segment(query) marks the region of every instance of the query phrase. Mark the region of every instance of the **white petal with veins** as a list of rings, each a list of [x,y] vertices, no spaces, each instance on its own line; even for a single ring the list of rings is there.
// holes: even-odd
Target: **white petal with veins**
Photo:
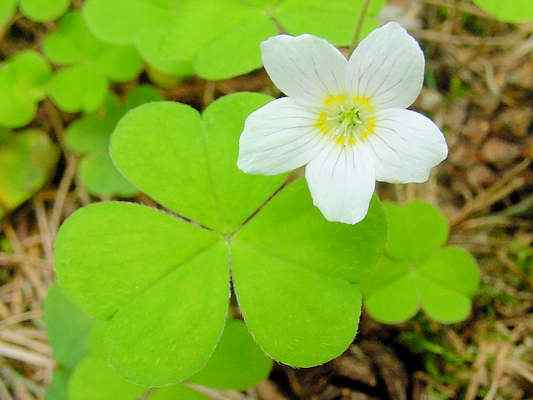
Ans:
[[[430,170],[444,160],[447,156],[447,144],[441,131],[430,119],[413,111],[401,109],[389,109],[376,113],[377,124],[376,131],[369,138],[365,145],[370,146],[374,157],[376,169],[376,180],[394,183],[425,182],[429,178]]]
[[[349,60],[348,73],[348,83],[352,93],[372,98],[377,109],[390,108],[406,108],[412,104],[420,93],[423,82],[425,62],[423,53],[415,39],[408,34],[400,25],[395,22],[391,22],[371,32],[357,47]]]
[[[319,156],[314,159],[307,165],[305,174],[313,200],[314,205],[318,207],[326,218],[331,221],[354,224],[360,221],[366,216],[375,186],[374,170],[372,160],[365,148],[345,147],[334,145],[330,145],[321,152]]]
[[[325,40],[314,36],[305,34],[300,36],[278,35],[265,41],[261,44],[263,64],[274,84],[286,95],[310,103],[321,103],[324,96],[331,94],[337,94],[346,90],[346,71],[347,61],[340,51]]]
[[[328,143],[315,126],[316,116],[291,98],[285,97],[271,102],[251,114],[246,120],[244,130],[240,138],[238,167],[245,172],[257,174],[272,175],[290,171],[306,164],[318,154],[322,148]]]

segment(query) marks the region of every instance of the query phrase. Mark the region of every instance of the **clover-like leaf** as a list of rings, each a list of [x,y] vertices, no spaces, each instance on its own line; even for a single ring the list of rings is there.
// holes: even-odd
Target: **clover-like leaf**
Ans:
[[[0,143],[0,209],[4,214],[11,211],[27,200],[47,182],[52,175],[59,157],[59,151],[56,145],[50,141],[49,137],[45,133],[34,130],[28,130],[17,133],[8,133]]]
[[[229,267],[231,262],[237,294],[248,328],[260,346],[279,361],[302,366],[316,365],[335,357],[347,347],[355,335],[360,307],[360,294],[356,285],[362,272],[376,262],[384,244],[386,232],[384,215],[378,200],[374,201],[365,222],[354,226],[327,223],[313,206],[308,192],[302,183],[290,184],[270,202],[266,201],[280,188],[283,178],[245,175],[236,168],[238,138],[248,114],[272,98],[260,94],[240,93],[221,98],[210,105],[201,115],[189,106],[168,102],[156,102],[143,105],[128,112],[119,123],[111,139],[111,157],[121,172],[142,191],[179,215],[167,214],[149,207],[125,203],[101,203],[78,210],[63,224],[56,241],[56,270],[61,287],[90,314],[108,321],[103,340],[105,353],[114,368],[131,381],[148,386],[160,386],[189,379],[201,370],[212,356],[224,327],[229,295]]]
[[[421,307],[432,319],[445,323],[451,323],[463,320],[468,316],[471,305],[471,298],[475,293],[479,284],[479,273],[475,260],[466,250],[456,247],[441,247],[447,239],[447,225],[445,217],[428,203],[414,202],[403,206],[388,203],[385,208],[388,219],[389,237],[386,253],[374,268],[365,271],[361,280],[361,287],[365,295],[365,306],[368,312],[373,318],[386,323],[396,323],[404,321],[415,315]]]
[[[249,72],[261,66],[259,44],[265,39],[278,33],[280,24],[290,35],[308,32],[320,35],[339,45],[348,45],[353,37],[357,17],[363,4],[362,0],[338,0],[325,2],[320,0],[243,1],[239,0],[205,0],[200,3],[196,0],[170,0],[162,1],[146,0],[124,1],[88,0],[84,8],[84,15],[91,30],[101,39],[113,43],[135,45],[148,63],[159,70],[169,74],[179,74],[191,64],[195,73],[206,79],[223,79]],[[376,17],[383,4],[384,0],[374,0],[371,5],[363,27],[363,35],[378,25]]]
[[[528,0],[515,0],[511,1],[491,0],[474,0],[474,3],[483,10],[500,20],[506,22],[523,23],[533,21],[533,3]]]
[[[138,194],[137,189],[122,176],[115,168],[109,155],[109,139],[119,119],[130,109],[147,102],[161,100],[160,94],[151,86],[141,85],[130,91],[124,104],[120,104],[114,95],[108,94],[107,100],[99,111],[86,115],[72,123],[66,131],[66,143],[71,150],[83,156],[79,170],[80,178],[90,193],[98,195],[129,197]]]
[[[66,12],[70,5],[71,0],[20,0],[20,8],[22,13],[30,19],[37,22],[50,22],[60,17]]]
[[[45,97],[45,86],[50,78],[51,74],[50,67],[42,57],[34,51],[29,50],[20,52],[0,65],[0,104],[0,125],[11,128],[21,127],[29,123],[34,117],[37,110],[37,103]]]
[[[105,98],[109,81],[122,82],[133,79],[139,74],[143,67],[139,54],[133,47],[114,45],[102,42],[92,35],[79,12],[70,12],[59,21],[57,30],[48,34],[43,43],[43,50],[52,62],[65,67],[59,70],[52,79],[49,86],[49,94],[53,101],[63,110],[67,112],[74,112],[78,111],[93,112],[101,105]]]

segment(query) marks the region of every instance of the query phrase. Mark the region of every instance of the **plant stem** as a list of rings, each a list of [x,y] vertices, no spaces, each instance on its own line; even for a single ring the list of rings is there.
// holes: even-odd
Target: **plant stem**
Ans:
[[[353,38],[350,47],[350,52],[349,50],[350,55],[353,52],[357,45],[359,41],[359,37],[361,33],[364,20],[365,20],[367,12],[368,11],[371,0],[364,0],[361,10],[359,14]]]

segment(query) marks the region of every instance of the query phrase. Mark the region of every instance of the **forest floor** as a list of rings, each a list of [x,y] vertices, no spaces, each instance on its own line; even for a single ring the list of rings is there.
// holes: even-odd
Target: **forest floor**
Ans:
[[[487,399],[524,399],[533,397],[533,320],[531,314],[533,302],[532,280],[533,256],[531,249],[533,206],[531,160],[533,154],[533,24],[512,25],[500,23],[484,14],[467,1],[437,0],[395,0],[386,8],[384,18],[398,20],[422,42],[428,65],[424,89],[414,108],[431,116],[446,133],[450,151],[448,160],[437,169],[428,183],[398,186],[384,185],[379,188],[382,199],[402,201],[419,198],[440,206],[449,218],[451,229],[450,242],[465,247],[476,256],[481,269],[482,283],[470,318],[462,324],[438,325],[420,314],[408,323],[392,326],[378,324],[363,314],[359,336],[344,356],[321,367],[297,370],[276,364],[269,380],[247,393],[221,393],[221,398],[278,400],[291,399]],[[77,157],[64,151],[61,165],[52,183],[2,222],[0,257],[0,399],[41,399],[54,366],[42,318],[42,301],[53,278],[52,242],[62,220],[80,206],[100,199],[89,196],[76,177]],[[165,97],[202,108],[216,97],[238,90],[269,91],[272,85],[264,72],[256,72],[243,77],[214,83],[193,79],[165,91]],[[0,60],[23,48],[35,47],[51,25],[38,25],[18,16],[0,41]],[[60,112],[46,99],[41,105],[34,125],[46,130],[61,145],[63,130],[74,117]],[[126,88],[115,86],[118,93]]]

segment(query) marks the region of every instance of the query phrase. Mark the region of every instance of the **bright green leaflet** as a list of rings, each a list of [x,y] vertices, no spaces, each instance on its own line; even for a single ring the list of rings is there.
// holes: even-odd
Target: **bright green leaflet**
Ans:
[[[15,13],[17,4],[17,0],[1,0],[0,3],[0,31],[1,31]]]
[[[130,91],[124,104],[120,104],[114,95],[108,94],[107,100],[98,112],[86,115],[72,123],[66,131],[66,141],[68,148],[84,157],[81,162],[79,172],[80,178],[90,193],[97,195],[129,197],[137,194],[138,190],[122,176],[115,168],[109,155],[109,139],[118,121],[128,110],[147,102],[161,100],[159,92],[151,86],[141,85]]]
[[[232,232],[272,193],[282,184],[284,177],[251,176],[239,171],[236,165],[238,153],[237,143],[247,115],[273,98],[255,93],[240,93],[219,99],[210,105],[201,117],[197,111],[188,106],[170,102],[150,103],[131,111],[120,121],[112,138],[111,155],[119,170],[142,191],[149,194],[158,202],[176,212],[214,229],[226,233]]]
[[[43,45],[43,50],[53,63],[68,67],[59,70],[54,76],[49,87],[49,93],[51,97],[61,109],[67,112],[74,112],[78,111],[93,112],[101,105],[105,98],[107,91],[108,81],[123,82],[133,79],[139,74],[143,67],[141,58],[133,47],[107,44],[95,38],[87,28],[80,12],[69,12],[59,22],[57,30],[49,34],[45,39]]]
[[[341,354],[351,342],[357,331],[361,302],[361,294],[354,282],[358,281],[362,271],[374,265],[379,255],[370,243],[380,243],[386,235],[384,216],[378,201],[374,200],[367,218],[355,227],[349,225],[327,223],[313,205],[303,180],[289,186],[273,200],[271,204],[246,226],[237,236],[232,245],[233,274],[239,303],[247,324],[261,348],[273,358],[295,367],[307,367],[323,363]]]
[[[475,260],[466,250],[456,247],[441,247],[447,239],[447,226],[445,218],[439,211],[427,203],[414,202],[403,206],[387,203],[385,208],[388,219],[389,237],[386,253],[375,267],[365,272],[361,281],[361,287],[365,296],[365,307],[373,318],[386,323],[396,323],[404,321],[415,315],[421,307],[434,320],[445,323],[454,323],[465,319],[470,312],[471,300],[479,285],[479,272]],[[413,230],[409,230],[409,226],[418,227],[418,234]]]
[[[261,66],[260,43],[267,38],[278,33],[278,23],[290,34],[312,33],[326,38],[337,45],[348,45],[352,38],[363,0],[334,0],[330,1],[314,0],[254,1],[232,0],[205,0],[200,3],[196,0],[167,0],[158,5],[153,1],[146,0],[124,1],[88,0],[84,8],[84,15],[91,30],[101,39],[113,43],[135,45],[148,63],[160,71],[170,74],[178,74],[191,64],[195,73],[204,78],[215,80],[228,78],[249,72]],[[373,0],[362,29],[362,36],[378,25],[377,16],[385,0]]]
[[[30,19],[37,22],[49,22],[58,18],[66,12],[70,5],[70,0],[20,0],[20,8],[22,13]]]
[[[337,356],[349,345],[356,332],[360,306],[360,295],[355,284],[362,270],[373,267],[381,251],[386,233],[385,220],[379,201],[375,200],[365,222],[354,226],[327,223],[314,207],[303,182],[292,184],[244,226],[240,226],[279,186],[284,177],[249,176],[236,169],[238,139],[246,116],[271,98],[259,94],[239,93],[219,99],[205,110],[203,116],[188,106],[167,102],[151,103],[132,110],[119,123],[112,137],[112,158],[123,174],[145,192],[180,215],[214,229],[210,230],[147,207],[125,203],[103,203],[86,207],[73,214],[61,228],[56,243],[56,269],[61,286],[92,315],[110,320],[105,339],[108,356],[114,367],[131,380],[149,385],[169,384],[189,378],[203,367],[219,340],[229,295],[228,262],[234,270],[236,288],[249,329],[260,346],[282,362],[303,366],[316,365]],[[281,310],[287,318],[277,317],[270,310],[263,319],[258,314],[262,309]],[[288,207],[298,217],[279,219]],[[244,254],[251,251],[260,268]],[[287,254],[290,249],[302,249],[295,254]],[[257,281],[271,290],[263,296],[256,294],[268,292]],[[277,326],[265,326],[274,320]]]
[[[59,157],[59,151],[56,145],[52,143],[45,133],[34,130],[28,130],[16,133],[10,133],[5,141],[0,142],[0,210],[4,213],[11,211],[30,198],[49,180],[53,173]]]
[[[514,0],[510,1],[494,0],[474,0],[475,4],[488,13],[494,16],[501,21],[519,23],[523,23],[533,21],[533,3],[529,0]]]
[[[12,128],[21,127],[28,124],[34,117],[37,110],[37,103],[45,97],[45,86],[51,75],[50,67],[42,57],[34,51],[29,50],[20,52],[0,65],[0,97],[0,126]]]
[[[227,321],[223,335],[215,352],[204,369],[190,379],[190,382],[197,383],[201,385],[218,389],[225,389],[244,390],[255,385],[261,381],[267,378],[272,367],[272,362],[257,346],[248,331],[245,324],[241,321],[231,319]]]

